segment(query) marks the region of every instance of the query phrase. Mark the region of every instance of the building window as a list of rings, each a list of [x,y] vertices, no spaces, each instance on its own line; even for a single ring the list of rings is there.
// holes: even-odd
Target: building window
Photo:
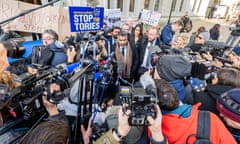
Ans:
[[[123,0],[118,0],[117,3],[117,8],[120,8],[121,12],[123,9]]]
[[[172,11],[175,11],[176,5],[177,0],[176,2],[176,0],[172,0]]]
[[[183,7],[184,1],[185,0],[181,0],[179,11],[181,12]]]
[[[197,0],[194,0],[193,9],[192,7],[192,12],[194,12],[196,6]]]
[[[145,0],[144,5],[144,9],[149,9],[149,6],[150,0]]]
[[[129,11],[132,12],[134,11],[134,8],[135,0],[130,0],[130,2]]]
[[[198,14],[201,7],[202,1],[202,0],[200,0],[197,10],[197,12]]]
[[[159,7],[159,0],[155,0],[154,11],[158,11]]]

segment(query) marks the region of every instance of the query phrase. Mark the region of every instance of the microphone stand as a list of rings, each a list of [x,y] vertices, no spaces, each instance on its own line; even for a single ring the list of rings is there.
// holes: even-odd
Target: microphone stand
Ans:
[[[0,26],[1,25],[8,22],[13,20],[17,18],[25,15],[32,12],[42,8],[46,7],[55,3],[61,0],[55,0],[53,1],[48,3],[35,8],[27,10],[17,15],[12,17],[0,22]]]

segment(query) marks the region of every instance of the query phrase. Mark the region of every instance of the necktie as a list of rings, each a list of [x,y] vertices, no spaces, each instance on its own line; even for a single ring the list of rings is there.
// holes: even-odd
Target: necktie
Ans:
[[[121,47],[121,50],[123,57],[124,55],[125,51],[124,53],[125,48],[123,47]]]

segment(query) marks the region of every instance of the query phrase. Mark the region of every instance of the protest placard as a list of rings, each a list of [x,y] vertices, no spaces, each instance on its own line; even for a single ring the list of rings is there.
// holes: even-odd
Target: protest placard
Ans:
[[[121,26],[121,13],[120,9],[105,9],[104,16],[104,20],[108,27],[119,26]]]
[[[103,26],[104,16],[104,8],[102,7],[94,7],[96,8],[88,7],[69,7],[69,15],[71,28],[71,32],[79,32],[94,31],[101,30]]]
[[[149,10],[143,9],[141,16],[141,19],[144,24],[148,24],[153,26],[157,26],[159,22],[161,15],[159,12],[157,12]]]
[[[68,11],[66,8],[62,8],[53,6],[48,6],[25,15],[15,19],[15,20],[9,22],[6,24],[10,25],[10,29],[13,30],[27,32],[41,33],[46,29],[50,29],[50,28],[56,31],[59,35],[59,37],[64,37],[70,35],[70,29],[69,22]],[[32,9],[38,7],[38,5],[35,5],[27,3],[11,0],[6,1],[0,0],[0,21],[3,21],[7,19],[15,16],[27,10]],[[5,24],[1,25],[4,27]]]

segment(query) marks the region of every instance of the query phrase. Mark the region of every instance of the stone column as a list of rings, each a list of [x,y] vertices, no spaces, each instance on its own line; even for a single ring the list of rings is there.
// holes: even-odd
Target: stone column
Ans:
[[[100,4],[100,6],[104,7],[105,8],[109,7],[108,6],[108,0],[99,0]]]
[[[154,10],[155,0],[150,0],[149,5],[149,10]]]
[[[80,0],[79,4],[81,5],[79,6],[86,6],[87,4],[87,0]],[[76,1],[77,1],[78,0],[76,0]]]
[[[144,0],[135,0],[134,9],[134,18],[136,18],[137,20],[139,13],[140,13],[143,8],[144,10]]]
[[[110,9],[116,9],[117,7],[117,0],[110,0]]]
[[[129,17],[129,12],[130,0],[123,0],[123,7],[122,12],[122,16],[126,18]]]

